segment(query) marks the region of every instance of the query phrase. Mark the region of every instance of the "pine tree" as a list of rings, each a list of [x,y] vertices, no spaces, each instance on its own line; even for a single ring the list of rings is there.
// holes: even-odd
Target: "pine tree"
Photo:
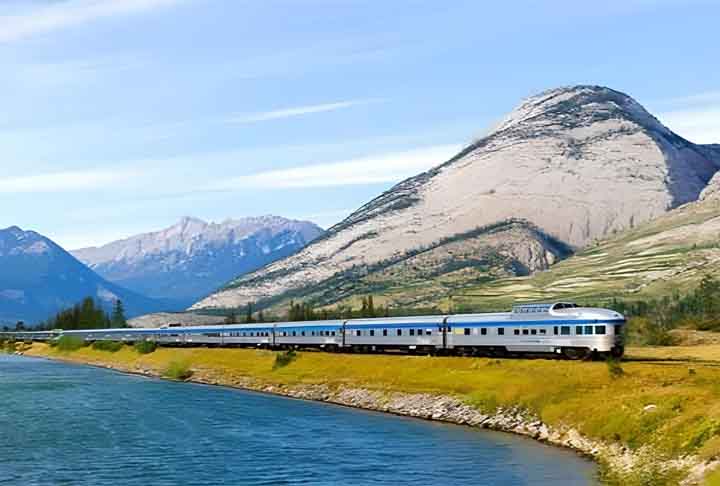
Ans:
[[[122,328],[127,327],[127,320],[125,315],[124,306],[121,300],[117,299],[115,302],[111,318],[111,326],[114,328]]]
[[[254,322],[253,315],[252,303],[248,303],[246,311],[246,323],[252,323]]]
[[[367,298],[367,311],[368,317],[372,318],[376,317],[375,312],[373,296],[369,295]]]

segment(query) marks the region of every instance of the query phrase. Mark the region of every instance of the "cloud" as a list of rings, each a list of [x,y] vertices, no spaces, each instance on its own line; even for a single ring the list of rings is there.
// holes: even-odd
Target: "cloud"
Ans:
[[[224,119],[225,123],[240,124],[245,124],[289,118],[319,113],[335,111],[353,107],[383,102],[386,100],[380,99],[363,99],[359,100],[351,100],[322,104],[301,106],[235,116]]]
[[[708,144],[720,144],[720,105],[706,109],[702,109],[678,111],[664,113],[658,116],[666,126],[683,137],[695,143]]]
[[[441,164],[457,153],[462,147],[458,145],[439,145],[407,151],[354,159],[332,163],[269,171],[232,178],[215,184],[207,189],[212,190],[265,189],[279,189],[325,187],[375,184],[396,182]]]
[[[661,100],[657,101],[654,105],[667,108],[659,113],[658,118],[669,128],[690,141],[697,143],[720,143],[720,91],[710,91],[701,93]]]
[[[108,185],[129,180],[139,175],[136,171],[126,170],[90,170],[88,171],[72,171],[0,178],[0,194],[41,193],[57,193],[81,190],[99,190]]]
[[[12,42],[28,38],[33,36],[83,24],[98,19],[153,10],[178,4],[181,0],[70,0],[63,2],[59,2],[46,6],[33,8],[32,10],[17,14],[0,16],[0,44]]]

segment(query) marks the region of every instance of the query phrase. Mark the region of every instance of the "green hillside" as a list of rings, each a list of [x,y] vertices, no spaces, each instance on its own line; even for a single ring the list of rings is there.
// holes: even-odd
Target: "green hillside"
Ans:
[[[549,270],[536,273],[532,276],[488,278],[473,282],[463,271],[445,273],[439,278],[411,279],[398,278],[393,286],[385,279],[383,292],[376,293],[376,302],[393,307],[437,307],[444,310],[451,308],[457,311],[506,309],[515,301],[545,301],[568,299],[589,303],[602,303],[614,298],[630,300],[670,295],[675,291],[684,292],[696,286],[703,275],[720,270],[720,198],[710,197],[702,201],[685,205],[651,222],[598,242],[570,257],[553,265]],[[346,297],[339,304],[357,306],[360,294]],[[369,275],[362,282],[376,278]],[[364,287],[359,285],[362,290],[377,290]]]

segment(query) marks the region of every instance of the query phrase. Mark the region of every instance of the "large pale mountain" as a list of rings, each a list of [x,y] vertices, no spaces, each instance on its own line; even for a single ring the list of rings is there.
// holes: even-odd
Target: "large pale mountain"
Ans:
[[[122,300],[130,316],[163,309],[163,304],[139,295],[103,279],[51,240],[33,231],[24,231],[17,227],[11,227],[0,231],[0,322],[4,324],[13,324],[18,321],[33,323],[51,316],[54,312],[77,303],[87,296],[96,298],[109,308],[118,299]]]
[[[194,309],[235,307],[250,302],[271,304],[295,297],[322,303],[332,303],[357,290],[349,287],[362,283],[360,291],[382,290],[404,278],[446,278],[463,281],[495,279],[504,273],[531,274],[568,255],[567,247],[578,249],[600,239],[647,221],[687,202],[695,201],[720,166],[717,147],[696,145],[673,133],[630,97],[612,89],[595,86],[580,86],[550,90],[525,100],[490,133],[433,170],[405,181],[368,203],[301,252],[234,281],[231,285],[194,305]],[[457,259],[447,259],[449,243],[463,242],[462,260],[481,260],[456,270]],[[437,256],[432,263],[416,260],[430,250]],[[392,268],[402,268],[393,278]]]
[[[295,253],[324,232],[313,223],[291,220],[274,216],[264,216],[226,221],[222,223],[210,223],[194,218],[184,218],[178,223],[164,230],[135,236],[96,248],[87,248],[71,252],[80,260],[108,280],[153,298],[171,299],[177,303],[176,308],[183,308],[214,291],[239,275],[255,270],[269,263]]]

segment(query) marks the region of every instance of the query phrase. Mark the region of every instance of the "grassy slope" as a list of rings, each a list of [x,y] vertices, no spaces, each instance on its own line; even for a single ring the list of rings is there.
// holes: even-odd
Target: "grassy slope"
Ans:
[[[324,384],[334,387],[347,386],[387,391],[423,392],[456,396],[484,411],[493,412],[497,407],[520,406],[532,411],[548,424],[573,426],[586,436],[610,442],[620,442],[635,450],[644,444],[652,446],[662,458],[678,457],[686,454],[699,454],[707,458],[720,454],[720,373],[720,345],[680,349],[673,356],[674,348],[655,349],[645,348],[630,350],[636,359],[668,357],[691,360],[674,362],[632,361],[624,364],[625,376],[612,379],[605,363],[544,360],[501,360],[404,356],[338,355],[319,353],[301,353],[298,359],[288,366],[274,371],[275,352],[234,349],[184,349],[162,348],[149,355],[138,355],[130,346],[114,353],[85,348],[69,353],[63,353],[36,343],[27,354],[63,358],[81,362],[117,366],[127,370],[153,370],[160,374],[172,364],[179,362],[191,367],[196,374],[230,385],[240,383],[249,378],[261,383],[281,385]],[[657,406],[653,411],[643,410],[649,405]],[[633,484],[626,478],[621,484]]]
[[[506,309],[515,301],[533,301],[571,299],[592,303],[602,303],[614,297],[629,299],[665,296],[676,290],[683,291],[694,287],[706,272],[720,269],[720,200],[713,200],[684,206],[654,221],[601,242],[555,265],[549,270],[530,277],[498,279],[492,282],[466,286],[449,299],[443,298],[426,302],[445,309],[451,306],[456,309]],[[379,299],[394,301],[404,294],[418,291],[398,286]]]

